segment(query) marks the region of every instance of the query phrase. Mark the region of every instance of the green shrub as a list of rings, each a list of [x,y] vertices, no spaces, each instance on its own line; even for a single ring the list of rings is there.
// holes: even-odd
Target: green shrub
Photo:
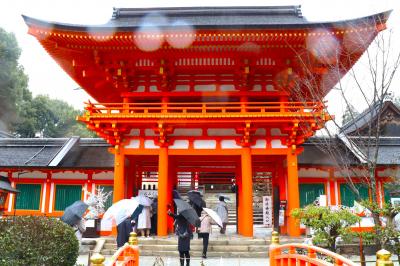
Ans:
[[[313,229],[314,231],[313,242],[317,245],[327,246],[330,250],[335,251],[336,247],[335,245],[337,237],[341,237],[345,242],[350,240],[353,236],[350,226],[360,221],[360,218],[349,211],[345,209],[332,210],[328,207],[316,206],[310,205],[300,209],[295,209],[290,213],[294,218],[299,219],[302,224]]]
[[[0,265],[53,265],[62,266],[75,265],[78,255],[79,244],[72,228],[59,220],[52,218],[33,216],[26,216],[24,217],[15,217],[15,219],[5,220],[0,220]]]

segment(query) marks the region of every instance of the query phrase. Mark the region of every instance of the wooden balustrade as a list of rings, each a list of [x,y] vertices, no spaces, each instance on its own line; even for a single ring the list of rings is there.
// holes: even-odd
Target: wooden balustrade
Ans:
[[[312,245],[300,244],[289,244],[279,245],[279,236],[277,232],[272,232],[272,239],[269,252],[270,260],[270,266],[286,265],[290,265],[325,266],[339,265],[348,266],[356,266],[357,264],[346,258],[340,255],[328,250],[318,247]]]
[[[116,114],[141,114],[145,116],[148,114],[218,114],[252,114],[256,113],[267,114],[272,114],[291,115],[289,114],[310,116],[316,113],[323,113],[325,107],[323,103],[319,102],[208,102],[204,103],[103,103],[97,104],[89,103],[85,106],[90,115],[103,114],[111,115]]]
[[[137,236],[135,232],[130,232],[129,242],[124,245],[125,246],[120,247],[112,257],[110,262],[106,265],[117,266],[139,266],[139,252]],[[91,257],[92,266],[104,266],[105,258],[101,254],[96,254]]]

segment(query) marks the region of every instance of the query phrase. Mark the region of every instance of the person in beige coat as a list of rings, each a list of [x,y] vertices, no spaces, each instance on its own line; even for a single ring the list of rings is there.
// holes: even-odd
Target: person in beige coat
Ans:
[[[199,230],[199,237],[202,237],[203,239],[203,252],[202,256],[203,258],[207,258],[207,253],[209,238],[212,228],[212,219],[204,210],[203,212],[202,210],[200,219],[201,223]]]

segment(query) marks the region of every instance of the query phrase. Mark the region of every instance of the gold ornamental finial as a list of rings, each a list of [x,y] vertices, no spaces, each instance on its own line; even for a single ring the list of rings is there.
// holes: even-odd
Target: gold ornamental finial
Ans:
[[[129,241],[128,241],[130,245],[138,245],[138,243],[137,234],[135,232],[131,232],[130,234]]]
[[[275,231],[272,232],[271,241],[271,245],[279,245],[279,233]]]
[[[391,260],[391,253],[388,251],[384,249],[380,249],[376,254],[377,258],[376,262],[376,266],[394,266],[394,264]]]
[[[97,253],[93,255],[90,259],[91,265],[94,266],[104,266],[105,257],[100,254],[101,253]]]

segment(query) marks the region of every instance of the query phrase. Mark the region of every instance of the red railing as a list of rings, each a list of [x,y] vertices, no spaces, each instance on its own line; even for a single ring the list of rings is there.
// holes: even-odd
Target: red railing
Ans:
[[[100,104],[86,103],[86,109],[91,115],[102,114],[106,115],[131,114],[157,114],[213,114],[264,113],[276,113],[282,114],[284,113],[309,116],[319,112],[323,112],[325,108],[324,104],[320,102],[205,102],[201,103],[102,103]]]
[[[139,250],[137,237],[136,233],[132,232],[130,235],[129,239],[129,243],[125,243],[125,245],[119,248],[116,252],[112,257],[110,263],[107,265],[118,266],[139,266]]]
[[[301,266],[305,265],[310,266],[330,266],[335,265],[352,266],[356,266],[357,264],[346,258],[340,255],[328,250],[318,247],[312,245],[300,244],[289,244],[279,245],[279,237],[277,232],[273,232],[272,243],[269,250],[270,262],[270,266],[278,266],[284,265]]]

